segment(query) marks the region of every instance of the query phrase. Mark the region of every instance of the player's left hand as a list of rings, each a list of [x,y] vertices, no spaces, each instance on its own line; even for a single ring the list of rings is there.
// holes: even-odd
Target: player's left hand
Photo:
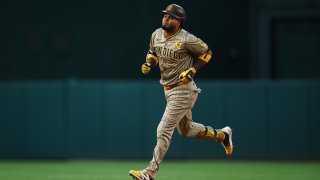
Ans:
[[[195,68],[192,67],[182,72],[179,76],[180,81],[185,82],[190,81],[194,78],[193,77],[196,73],[196,72]]]

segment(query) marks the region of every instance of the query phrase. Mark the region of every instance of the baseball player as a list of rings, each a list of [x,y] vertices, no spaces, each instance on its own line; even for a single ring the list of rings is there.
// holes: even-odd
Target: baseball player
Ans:
[[[225,150],[227,155],[231,155],[233,150],[232,137],[232,130],[228,126],[221,129],[214,129],[209,126],[205,126],[199,123],[193,122],[191,111],[195,103],[200,89],[196,85],[193,79],[194,76],[199,69],[210,61],[212,53],[207,44],[192,34],[183,29],[182,26],[185,20],[186,16],[184,9],[180,6],[175,4],[170,4],[165,10],[161,11],[163,15],[162,22],[162,28],[156,29],[152,34],[150,41],[150,47],[146,57],[146,62],[141,67],[142,74],[148,74],[150,70],[158,64],[160,69],[161,76],[160,83],[164,88],[165,96],[167,103],[163,116],[157,128],[157,143],[154,149],[153,156],[149,166],[144,169],[139,171],[135,170],[130,170],[128,174],[136,180],[154,180],[156,173],[159,169],[159,166],[163,159],[167,151],[175,128],[177,128],[180,135],[188,137],[197,137],[201,139],[206,139],[220,142]],[[194,62],[193,57],[198,57]]]

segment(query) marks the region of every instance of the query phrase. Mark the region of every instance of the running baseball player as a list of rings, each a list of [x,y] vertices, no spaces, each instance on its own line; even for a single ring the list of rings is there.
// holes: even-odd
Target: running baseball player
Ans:
[[[161,76],[160,83],[164,88],[165,96],[167,104],[161,120],[157,128],[157,143],[154,149],[153,156],[149,166],[142,170],[130,170],[128,174],[136,180],[154,180],[160,165],[167,151],[175,128],[177,128],[180,135],[188,137],[197,137],[201,139],[206,139],[220,142],[222,145],[227,155],[231,155],[233,150],[232,137],[232,132],[231,128],[227,126],[221,129],[214,129],[209,126],[205,126],[199,123],[193,122],[191,111],[195,103],[200,89],[196,85],[193,78],[197,71],[211,60],[212,52],[206,43],[192,34],[183,29],[182,26],[185,20],[186,16],[184,9],[180,6],[175,4],[170,4],[165,10],[161,11],[163,15],[162,22],[162,28],[156,29],[151,35],[149,50],[146,57],[146,62],[141,67],[142,74],[148,74],[152,68],[159,64]],[[193,57],[198,57],[194,62]]]

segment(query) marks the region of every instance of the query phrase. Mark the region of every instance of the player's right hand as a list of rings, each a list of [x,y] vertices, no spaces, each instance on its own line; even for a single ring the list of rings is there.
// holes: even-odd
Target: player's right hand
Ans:
[[[147,62],[143,64],[142,64],[141,68],[141,72],[144,74],[148,74],[150,72],[151,68],[151,64]]]

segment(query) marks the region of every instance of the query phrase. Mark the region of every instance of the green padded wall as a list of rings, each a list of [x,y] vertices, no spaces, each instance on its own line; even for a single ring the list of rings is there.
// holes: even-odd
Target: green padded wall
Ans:
[[[105,108],[103,105],[105,104],[104,95],[104,88],[98,83],[91,83],[85,82],[83,83],[75,84],[68,86],[67,97],[67,115],[68,119],[67,124],[68,129],[67,133],[68,145],[68,155],[72,157],[98,157],[102,156],[105,152],[105,146],[107,138],[105,134],[106,129],[106,117],[104,114]]]
[[[0,156],[4,158],[22,158],[28,156],[28,134],[27,123],[25,113],[26,115],[26,94],[25,89],[22,82],[18,84],[12,83],[2,83],[0,86],[0,139],[1,144],[0,149]]]
[[[308,142],[307,147],[309,152],[309,156],[319,158],[320,156],[320,143],[318,143],[319,139],[319,135],[320,119],[320,85],[318,84],[313,84],[308,86],[308,98],[309,102],[307,103],[310,103],[307,110],[308,112],[308,118],[310,118],[307,125],[307,134]]]
[[[297,156],[302,157],[308,155],[308,152],[306,148],[309,142],[307,139],[307,127],[308,123],[307,106],[307,88],[298,84],[292,83],[294,84],[288,83],[290,84],[275,84],[269,88],[268,109],[268,123],[267,127],[269,128],[268,136],[268,156],[273,157],[280,158],[280,157],[284,158],[297,157]]]
[[[226,90],[226,94],[228,94],[226,101],[226,118],[229,125],[234,128],[234,141],[236,149],[235,156],[250,158],[258,157],[262,155],[266,155],[267,146],[266,142],[268,138],[267,136],[268,130],[266,127],[266,121],[267,115],[266,108],[266,83],[261,83],[240,82],[238,83],[234,83],[228,84]]]
[[[50,82],[32,81],[5,83],[0,83],[0,143],[0,158],[145,158],[150,159],[156,142],[156,129],[165,108],[165,99],[162,87],[155,81],[71,81],[54,81]],[[233,128],[235,149],[233,158],[260,159],[318,159],[320,147],[317,141],[320,137],[317,132],[320,116],[320,84],[315,81],[306,82],[297,81],[198,81],[197,86],[203,89],[193,109],[193,121],[218,128],[228,125]],[[219,143],[193,138],[181,137],[175,130],[166,158],[182,159],[189,158],[210,158],[215,159],[226,157]]]
[[[141,84],[128,81],[121,81],[108,84],[106,92],[107,95],[105,100],[107,109],[106,128],[107,138],[108,136],[107,145],[108,151],[108,156],[114,158],[121,158],[134,157],[136,158],[143,157],[145,154],[146,141],[143,140],[146,132],[144,130],[146,126],[146,120],[144,117],[144,112],[143,107],[145,98]]]
[[[25,108],[26,116],[22,118],[27,124],[26,128],[28,133],[27,137],[28,149],[29,157],[44,158],[48,157],[57,158],[65,157],[66,143],[65,135],[67,126],[66,125],[66,119],[64,119],[65,110],[63,106],[64,99],[63,92],[64,94],[62,83],[56,83],[36,83],[27,85],[25,90],[26,94],[26,106]]]

